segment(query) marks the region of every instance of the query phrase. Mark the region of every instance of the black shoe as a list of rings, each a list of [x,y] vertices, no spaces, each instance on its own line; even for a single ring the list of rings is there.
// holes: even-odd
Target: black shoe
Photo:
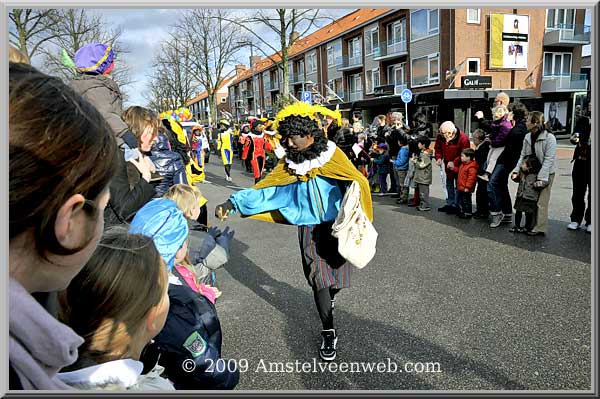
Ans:
[[[446,205],[440,208],[438,208],[438,211],[443,212],[448,212],[452,207],[448,205]]]
[[[445,211],[446,213],[452,215],[452,214],[456,214],[460,212],[459,209],[453,206],[449,206],[448,208],[449,209]]]
[[[544,236],[545,234],[544,232],[538,231],[526,231],[527,235],[532,236]]]
[[[459,212],[458,215],[459,218],[462,219],[470,219],[472,216],[472,214],[468,213]]]
[[[521,228],[516,226],[512,226],[509,230],[509,232],[515,233],[519,233],[523,231],[522,230]]]
[[[334,328],[333,329],[325,330],[321,331],[322,338],[322,342],[319,350],[319,354],[322,360],[327,361],[331,361],[335,360],[336,356],[337,336]]]
[[[410,207],[415,207],[419,206],[419,204],[411,201],[409,201],[407,206]]]
[[[473,218],[476,219],[486,219],[488,218],[488,214],[478,213],[477,212],[473,214]]]

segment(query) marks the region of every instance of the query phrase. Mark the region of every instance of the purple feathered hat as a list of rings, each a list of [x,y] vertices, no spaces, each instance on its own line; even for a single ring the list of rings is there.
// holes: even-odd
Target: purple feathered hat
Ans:
[[[81,48],[75,53],[74,60],[76,66],[79,72],[86,73],[104,74],[111,66],[114,60],[114,52],[111,47],[101,43],[87,44]]]

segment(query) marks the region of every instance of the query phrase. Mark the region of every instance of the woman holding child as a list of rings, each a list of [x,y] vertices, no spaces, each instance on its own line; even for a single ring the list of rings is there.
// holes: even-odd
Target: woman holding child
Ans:
[[[537,208],[536,222],[534,228],[528,233],[531,235],[543,235],[547,232],[548,208],[550,194],[556,170],[556,139],[554,135],[550,133],[545,129],[544,118],[541,112],[535,111],[530,113],[527,122],[527,126],[529,133],[525,136],[520,157],[512,173],[511,178],[517,180],[523,163],[526,158],[530,156],[535,156],[541,165],[534,187],[540,190]]]

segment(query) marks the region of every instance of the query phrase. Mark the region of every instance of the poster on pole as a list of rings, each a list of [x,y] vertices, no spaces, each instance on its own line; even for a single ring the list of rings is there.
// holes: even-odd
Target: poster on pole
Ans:
[[[529,15],[505,14],[492,14],[490,18],[491,23],[490,36],[490,68],[503,69],[528,69],[528,63],[529,19]]]

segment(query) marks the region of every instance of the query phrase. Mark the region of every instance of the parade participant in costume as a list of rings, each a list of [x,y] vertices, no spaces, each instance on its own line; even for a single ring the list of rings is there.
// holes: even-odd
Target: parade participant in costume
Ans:
[[[163,125],[166,129],[165,133],[169,141],[172,151],[179,153],[186,167],[186,176],[189,184],[196,184],[204,181],[205,177],[203,164],[199,164],[190,157],[191,147],[187,135],[178,121],[171,119],[162,119]]]
[[[242,216],[270,222],[297,225],[304,273],[309,284],[313,290],[315,303],[323,326],[322,341],[319,352],[321,359],[328,361],[335,360],[338,335],[334,327],[332,310],[335,295],[342,289],[350,286],[351,266],[338,252],[338,241],[332,234],[332,224],[338,214],[346,188],[355,180],[359,185],[361,206],[368,218],[372,220],[372,201],[367,179],[357,170],[342,151],[326,138],[318,114],[331,115],[339,121],[339,113],[320,106],[312,106],[302,101],[286,107],[277,115],[275,127],[282,136],[282,143],[287,152],[286,156],[268,176],[253,187],[236,193],[214,210],[217,216],[224,219],[232,212],[239,212]]]
[[[251,160],[251,164],[254,177],[256,183],[262,178],[265,162],[265,149],[271,150],[270,145],[265,140],[264,130],[265,126],[265,122],[257,118],[251,122],[251,130],[249,134],[249,147],[247,156],[249,156]]]
[[[285,149],[281,145],[280,141],[281,137],[273,127],[274,120],[268,120],[266,123],[264,132],[265,134],[265,139],[268,145],[269,149],[265,151],[266,155],[265,167],[265,171],[268,173],[273,170],[278,162],[285,154]]]
[[[219,128],[217,136],[217,149],[220,150],[222,159],[224,165],[226,176],[226,180],[230,182],[232,181],[231,176],[231,165],[233,161],[233,136],[229,121],[223,119],[219,121]]]
[[[203,127],[200,125],[195,125],[192,127],[191,146],[192,152],[192,156],[198,164],[202,164],[201,151],[202,153],[202,135]]]
[[[247,124],[242,125],[241,132],[239,140],[240,140],[240,158],[243,162],[245,166],[246,172],[251,172],[252,170],[250,163],[250,158],[248,157],[250,150],[250,140],[249,136],[250,130],[250,120]]]

